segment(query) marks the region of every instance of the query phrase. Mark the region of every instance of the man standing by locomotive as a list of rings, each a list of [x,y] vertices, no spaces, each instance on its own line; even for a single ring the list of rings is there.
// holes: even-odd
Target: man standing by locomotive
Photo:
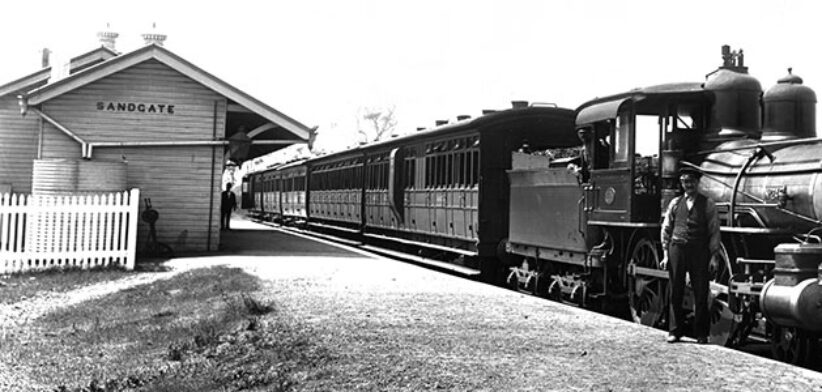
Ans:
[[[670,296],[671,316],[669,324],[670,330],[667,340],[670,344],[676,342],[684,335],[684,325],[685,311],[682,305],[685,290],[686,274],[688,272],[694,293],[695,309],[694,334],[699,344],[707,344],[710,327],[708,310],[709,276],[709,265],[716,269],[720,246],[720,232],[715,202],[698,193],[698,182],[701,173],[690,167],[684,167],[680,172],[680,181],[684,194],[673,199],[669,205],[664,217],[661,233],[663,257],[659,267],[668,269],[671,287]]]

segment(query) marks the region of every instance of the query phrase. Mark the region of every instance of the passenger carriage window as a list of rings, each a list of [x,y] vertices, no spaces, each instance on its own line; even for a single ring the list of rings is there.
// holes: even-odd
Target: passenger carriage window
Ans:
[[[459,187],[463,187],[466,185],[465,178],[466,178],[465,173],[465,152],[461,150],[458,154],[457,173],[457,183]]]
[[[383,185],[383,180],[382,176],[383,168],[383,164],[381,159],[382,158],[378,156],[377,161],[378,161],[375,167],[375,173],[374,171],[375,179],[375,189],[380,190],[378,189],[382,189]]]
[[[435,164],[435,157],[431,156],[426,157],[426,187],[432,190],[435,186],[435,182],[434,184],[435,178],[434,172]]]
[[[409,175],[407,178],[410,188],[417,189],[420,183],[418,176],[417,167],[417,158],[415,157],[408,161],[409,165]]]
[[[364,176],[365,176],[364,180],[366,183],[366,189],[373,189],[373,183],[374,179],[372,174],[373,170],[373,163],[369,160],[366,167],[365,166]]]
[[[446,183],[446,187],[450,188],[454,188],[454,178],[453,173],[454,169],[454,164],[453,153],[449,152],[446,158],[446,177],[445,179]]]
[[[382,185],[381,189],[388,189],[389,173],[389,164],[387,160],[384,160],[382,164],[382,171],[381,175],[382,179]]]
[[[374,167],[374,176],[375,184],[374,189],[381,189],[382,187],[382,163],[378,164]]]
[[[444,180],[443,182],[444,173],[444,165],[443,160],[444,157],[439,153],[436,157],[436,161],[435,165],[436,169],[436,178],[435,183],[438,188],[443,186]]]
[[[479,154],[476,150],[471,152],[471,162],[472,160],[471,175],[472,180],[471,182],[471,186],[476,186],[479,182],[480,165],[479,158]]]

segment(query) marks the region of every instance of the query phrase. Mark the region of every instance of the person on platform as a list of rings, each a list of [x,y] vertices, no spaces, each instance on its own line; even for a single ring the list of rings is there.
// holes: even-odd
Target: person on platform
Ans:
[[[707,343],[710,329],[708,300],[710,269],[717,269],[721,241],[718,217],[715,202],[698,192],[700,172],[690,167],[684,167],[680,172],[680,183],[684,191],[683,195],[674,198],[670,203],[664,216],[661,233],[663,256],[660,267],[668,270],[671,288],[670,293],[671,318],[669,322],[670,330],[667,340],[668,344],[678,342],[684,334],[685,310],[682,305],[686,283],[686,272],[689,276],[694,295],[695,309],[694,334],[699,344]]]
[[[231,190],[233,183],[227,183],[225,190],[221,194],[221,217],[220,221],[221,229],[230,230],[230,223],[232,212],[236,210],[237,206],[236,196]]]

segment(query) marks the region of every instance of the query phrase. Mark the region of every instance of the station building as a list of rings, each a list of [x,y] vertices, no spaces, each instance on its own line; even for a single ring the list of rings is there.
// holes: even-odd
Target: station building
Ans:
[[[231,158],[238,163],[308,139],[312,131],[306,126],[203,70],[164,47],[165,35],[144,34],[145,46],[127,53],[119,53],[114,47],[116,32],[100,32],[101,46],[71,59],[67,65],[48,63],[48,53],[44,51],[42,69],[0,86],[0,193],[31,194],[101,192],[140,188],[142,199],[150,199],[152,208],[159,212],[156,228],[157,238],[179,254],[217,250],[220,240],[220,196],[223,171]],[[150,227],[141,220],[138,226],[138,249],[143,249]],[[147,207],[140,203],[141,212]]]

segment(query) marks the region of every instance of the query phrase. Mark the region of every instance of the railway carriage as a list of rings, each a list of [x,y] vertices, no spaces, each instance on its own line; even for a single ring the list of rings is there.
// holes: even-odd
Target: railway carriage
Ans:
[[[500,276],[499,252],[507,234],[508,185],[505,171],[510,168],[509,153],[524,146],[567,147],[580,144],[573,130],[573,110],[549,106],[536,106],[517,103],[510,109],[486,114],[475,119],[463,118],[459,122],[351,150],[312,159],[306,163],[310,174],[309,223],[356,232],[367,241],[392,242],[396,246],[416,249],[417,253],[427,258],[443,260],[490,277]]]
[[[251,210],[269,217],[287,216],[288,200],[282,180],[289,174],[301,169],[305,175],[305,216],[294,214],[319,229],[354,233],[363,241],[392,242],[398,247],[413,248],[425,258],[452,263],[464,272],[483,274],[489,277],[503,276],[498,256],[504,249],[508,220],[508,180],[505,171],[510,168],[509,153],[524,147],[538,148],[579,146],[579,141],[573,128],[574,110],[547,105],[530,105],[516,101],[511,109],[487,113],[480,117],[468,118],[410,135],[327,155],[253,174],[247,180],[252,201],[263,200]]]
[[[313,225],[322,225],[357,233],[362,225],[362,205],[364,177],[363,175],[364,163],[362,151],[356,150],[346,153],[313,159],[308,163],[310,175],[308,206],[308,213]]]
[[[250,214],[262,219],[275,221],[286,220],[306,220],[307,214],[305,207],[307,172],[302,160],[274,166],[262,171],[246,176],[243,180],[243,193],[241,197],[243,202],[243,207]]]

